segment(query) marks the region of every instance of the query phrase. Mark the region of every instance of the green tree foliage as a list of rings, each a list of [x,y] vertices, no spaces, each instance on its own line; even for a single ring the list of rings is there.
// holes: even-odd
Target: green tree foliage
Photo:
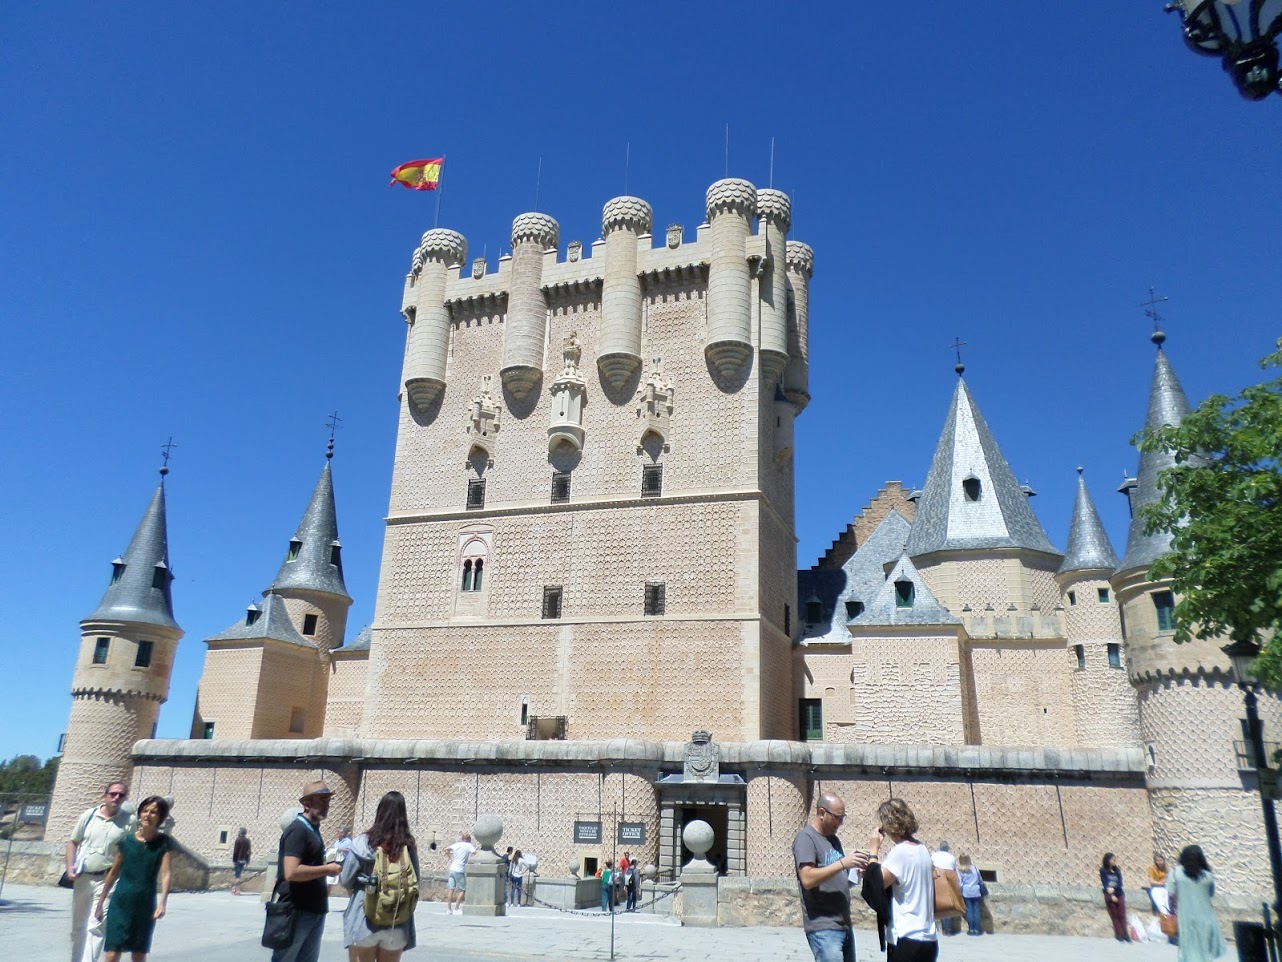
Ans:
[[[36,795],[46,795],[52,792],[55,777],[57,772],[58,758],[51,758],[42,765],[40,759],[33,755],[18,755],[7,761],[0,762],[0,794],[14,793]]]
[[[1141,434],[1137,440],[1142,451],[1164,450],[1173,453],[1176,464],[1158,477],[1159,500],[1141,510],[1148,533],[1169,532],[1173,549],[1152,566],[1151,577],[1171,579],[1177,596],[1175,641],[1224,637],[1264,646],[1257,667],[1261,680],[1272,689],[1282,688],[1282,640],[1277,634],[1282,618],[1282,377],[1244,389],[1237,398],[1213,395],[1176,425]],[[1261,360],[1262,369],[1282,367],[1282,342],[1279,338],[1277,351]]]

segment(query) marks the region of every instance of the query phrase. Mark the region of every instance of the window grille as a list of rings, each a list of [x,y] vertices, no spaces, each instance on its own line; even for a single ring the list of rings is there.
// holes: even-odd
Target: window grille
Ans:
[[[663,483],[663,465],[643,465],[642,478],[641,497],[645,498],[661,496]]]
[[[551,496],[551,503],[555,504],[568,503],[570,496],[570,474],[567,472],[554,472],[552,477]]]
[[[645,586],[644,605],[644,614],[650,616],[661,616],[665,614],[666,606],[666,583],[648,582]]]
[[[562,586],[546,586],[543,590],[542,619],[560,619],[562,611]]]
[[[476,510],[483,509],[485,505],[485,491],[486,483],[485,479],[473,479],[468,482],[466,510]]]

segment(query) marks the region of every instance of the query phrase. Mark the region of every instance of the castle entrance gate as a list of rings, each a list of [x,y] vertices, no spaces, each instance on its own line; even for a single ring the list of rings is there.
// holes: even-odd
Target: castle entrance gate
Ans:
[[[670,775],[660,779],[655,786],[659,799],[659,875],[662,880],[678,877],[682,866],[693,856],[682,844],[681,834],[686,824],[698,818],[706,822],[713,828],[715,841],[707,857],[725,875],[746,875],[746,784],[739,775],[722,774],[717,782],[684,782],[681,775]]]

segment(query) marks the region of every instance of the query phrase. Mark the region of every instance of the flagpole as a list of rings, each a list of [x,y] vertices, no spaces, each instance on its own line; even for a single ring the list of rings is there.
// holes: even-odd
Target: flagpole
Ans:
[[[537,211],[539,204],[539,196],[541,188],[541,179],[542,157],[540,156],[538,160],[538,165],[536,179],[536,190],[534,202],[534,210]]]
[[[438,176],[438,183],[436,207],[434,223],[434,228],[439,227],[439,217],[444,184],[443,177],[444,164],[446,159],[443,154],[440,169]]]
[[[771,141],[769,183],[770,188],[773,188],[774,152],[775,154],[775,139],[772,135]]]
[[[628,194],[628,188],[630,168],[630,142],[627,141],[625,153],[625,177],[624,194]]]
[[[729,127],[728,122],[725,125],[725,162],[724,177],[728,178],[729,137]]]

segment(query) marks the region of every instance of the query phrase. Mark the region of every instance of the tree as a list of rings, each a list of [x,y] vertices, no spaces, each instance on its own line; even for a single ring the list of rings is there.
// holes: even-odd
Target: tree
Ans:
[[[42,765],[40,759],[33,755],[18,755],[7,761],[0,762],[0,794],[21,794],[38,795],[51,793],[57,769],[58,758],[51,758]]]
[[[1167,532],[1172,536],[1171,551],[1152,565],[1151,578],[1170,578],[1177,597],[1175,642],[1221,637],[1252,642],[1263,649],[1256,666],[1261,681],[1273,690],[1282,687],[1282,574],[1282,377],[1244,389],[1236,398],[1214,394],[1175,425],[1137,436],[1141,451],[1170,451],[1176,463],[1158,477],[1159,500],[1141,509],[1148,534]],[[1262,369],[1282,367],[1282,337],[1276,351],[1261,360]]]

